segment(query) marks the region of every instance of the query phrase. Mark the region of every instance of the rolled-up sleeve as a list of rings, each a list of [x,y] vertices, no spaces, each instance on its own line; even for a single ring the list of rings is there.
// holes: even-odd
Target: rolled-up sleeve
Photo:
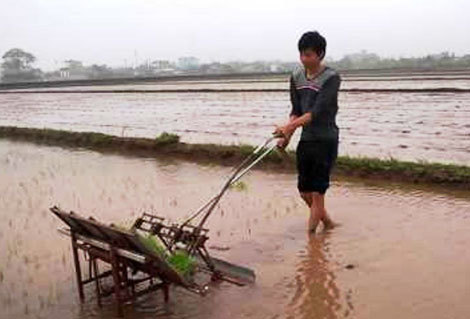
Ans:
[[[330,105],[335,105],[337,102],[338,93],[341,81],[340,76],[337,74],[330,77],[324,84],[318,93],[316,97],[313,105],[310,110],[312,115],[312,119],[318,117],[318,115],[328,110]]]
[[[297,90],[296,92],[296,88],[293,77],[291,74],[290,81],[290,98],[292,106],[291,113],[290,111],[290,116],[301,116],[302,114],[299,96]]]

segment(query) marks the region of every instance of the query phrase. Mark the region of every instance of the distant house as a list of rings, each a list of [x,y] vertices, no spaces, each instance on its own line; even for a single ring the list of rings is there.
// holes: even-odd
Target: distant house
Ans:
[[[68,68],[61,68],[60,70],[59,68],[60,78],[62,78],[66,79],[70,78],[70,69]]]
[[[199,69],[201,73],[208,74],[220,74],[233,73],[234,71],[233,67],[231,65],[227,64],[223,64],[218,62],[213,62],[215,63],[205,64],[201,65]]]
[[[156,60],[151,63],[152,67],[156,70],[161,70],[171,68],[171,62],[167,60]]]
[[[175,72],[175,68],[171,62],[167,60],[156,60],[151,63],[151,65],[152,69],[155,74],[172,74]]]
[[[270,72],[280,72],[281,70],[281,66],[277,64],[271,64],[269,67]]]
[[[64,62],[66,66],[59,69],[60,77],[62,79],[67,79],[71,80],[84,79],[88,78],[89,72],[86,67],[83,66],[82,62],[74,60],[66,60]]]
[[[269,67],[265,66],[264,63],[260,62],[254,62],[250,63],[247,63],[243,65],[239,68],[240,72],[247,73],[267,72],[269,72]]]
[[[183,70],[191,70],[198,69],[199,67],[199,59],[195,57],[180,57],[178,60],[178,67]]]
[[[88,78],[90,72],[85,68],[81,69],[73,69],[68,67],[64,67],[59,69],[60,78],[66,80],[64,79],[71,80],[75,80],[84,79]]]

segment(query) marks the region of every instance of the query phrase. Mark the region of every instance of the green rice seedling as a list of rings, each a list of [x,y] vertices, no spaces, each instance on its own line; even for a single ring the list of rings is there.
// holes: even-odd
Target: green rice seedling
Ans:
[[[150,234],[143,235],[138,233],[137,234],[138,238],[141,243],[149,250],[153,252],[159,256],[165,259],[167,258],[167,250],[157,237]]]
[[[193,274],[196,268],[196,262],[194,258],[190,256],[189,256],[187,252],[183,250],[176,250],[175,252],[168,257],[168,261],[171,266],[179,273],[185,276],[187,276]]]
[[[244,182],[242,181],[238,181],[231,185],[230,184],[230,189],[235,190],[240,192],[249,190],[248,189],[248,185]]]
[[[111,226],[118,229],[123,231],[132,232],[134,231],[133,227],[134,221],[130,219],[129,219],[116,223],[112,223]]]

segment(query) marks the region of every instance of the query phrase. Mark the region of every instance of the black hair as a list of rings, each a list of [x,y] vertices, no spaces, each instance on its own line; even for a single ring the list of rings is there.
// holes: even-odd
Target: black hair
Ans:
[[[308,49],[310,49],[317,53],[321,60],[325,57],[326,49],[326,40],[319,32],[315,31],[311,31],[304,33],[301,37],[298,42],[298,49],[300,53]]]

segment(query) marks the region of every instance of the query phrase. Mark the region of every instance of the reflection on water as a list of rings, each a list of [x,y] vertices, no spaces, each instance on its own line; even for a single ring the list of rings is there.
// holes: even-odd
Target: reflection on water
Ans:
[[[336,283],[336,276],[332,270],[331,262],[328,258],[328,252],[330,248],[328,242],[329,233],[310,237],[306,247],[306,251],[299,255],[300,260],[297,266],[295,279],[296,281],[296,291],[290,302],[291,313],[288,318],[329,318],[348,317],[353,308],[350,302],[343,305],[341,301],[341,292]],[[346,305],[347,309],[343,309]]]
[[[211,253],[224,259],[255,269],[257,276],[256,286],[236,287],[226,284],[213,285],[210,295],[201,298],[178,288],[172,290],[170,303],[164,306],[161,294],[152,294],[125,310],[130,318],[251,318],[446,318],[466,319],[470,310],[467,302],[470,292],[466,279],[469,263],[470,203],[468,193],[462,192],[458,197],[442,192],[413,189],[400,185],[367,185],[336,180],[328,194],[327,204],[331,215],[343,226],[309,241],[306,236],[307,210],[295,191],[296,175],[263,172],[254,170],[244,180],[248,186],[246,191],[229,191],[209,221],[209,247],[227,247],[223,250],[211,249]],[[230,168],[207,165],[203,166],[179,161],[112,156],[86,151],[75,151],[0,140],[0,318],[115,318],[113,298],[105,299],[103,308],[97,308],[93,287],[89,288],[85,304],[79,304],[71,258],[70,242],[55,231],[63,224],[47,211],[54,204],[107,222],[133,219],[145,209],[177,221],[182,220],[220,187]]]

